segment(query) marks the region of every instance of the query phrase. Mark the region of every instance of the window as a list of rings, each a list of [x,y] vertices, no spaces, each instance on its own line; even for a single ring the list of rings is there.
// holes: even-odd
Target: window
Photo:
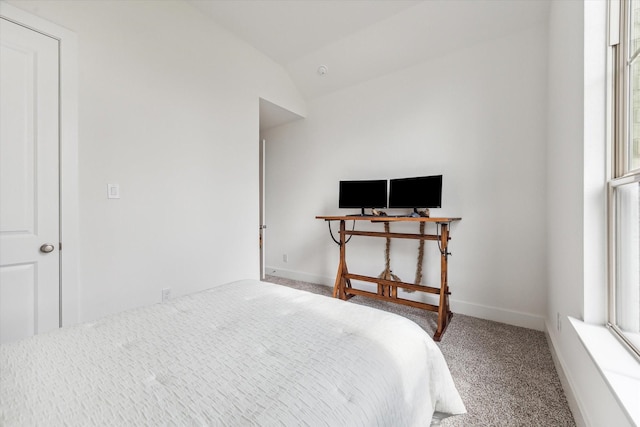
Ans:
[[[611,171],[609,183],[609,250],[610,254],[609,295],[609,326],[629,347],[640,358],[640,0],[623,0],[618,2],[611,0],[611,25],[612,65],[614,78],[612,80],[612,118]]]

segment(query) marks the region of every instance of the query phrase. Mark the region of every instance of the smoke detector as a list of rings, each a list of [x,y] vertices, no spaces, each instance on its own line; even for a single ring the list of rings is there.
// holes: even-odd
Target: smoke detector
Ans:
[[[324,76],[328,71],[328,67],[325,65],[320,65],[317,70],[317,72],[320,76]]]

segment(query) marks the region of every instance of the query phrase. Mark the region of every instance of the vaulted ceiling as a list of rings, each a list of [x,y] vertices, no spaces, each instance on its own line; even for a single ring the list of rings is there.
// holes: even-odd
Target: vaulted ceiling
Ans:
[[[304,97],[310,99],[393,72],[470,45],[502,36],[547,21],[550,0],[187,0],[193,5],[211,17],[216,23],[232,32],[284,67]],[[327,68],[323,75],[317,71],[323,65]]]

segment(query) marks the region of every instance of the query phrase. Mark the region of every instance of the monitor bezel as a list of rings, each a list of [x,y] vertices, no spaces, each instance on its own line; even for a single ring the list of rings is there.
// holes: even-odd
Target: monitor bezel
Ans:
[[[387,205],[389,209],[414,209],[425,208],[429,209],[434,208],[442,208],[442,194],[443,174],[437,175],[430,175],[414,177],[389,179],[388,200]],[[438,197],[438,203],[435,204],[424,201],[428,205],[423,205],[422,201],[417,200],[416,203],[395,203],[393,199],[394,195],[394,185],[402,182],[424,180],[433,180],[439,178]],[[395,186],[396,194],[399,187]]]
[[[369,180],[343,180],[339,181],[339,188],[338,207],[341,209],[352,209],[375,208],[387,208],[389,192],[388,191],[388,180],[384,179],[371,179]],[[367,205],[369,204],[344,204],[343,197],[343,184],[373,184],[376,183],[381,185],[381,190],[384,185],[384,204]]]

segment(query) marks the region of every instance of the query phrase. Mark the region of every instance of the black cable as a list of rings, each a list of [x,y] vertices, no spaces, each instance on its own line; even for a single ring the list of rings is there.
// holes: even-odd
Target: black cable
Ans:
[[[327,221],[331,237],[334,242],[339,246],[340,246],[340,241],[336,240],[332,232],[331,226],[331,221]],[[345,244],[348,243],[353,236],[354,235],[351,235],[346,239]],[[355,228],[355,220],[353,220],[352,232]]]
[[[438,238],[437,241],[438,247],[441,254],[445,256],[452,255],[450,252],[445,252],[442,247],[441,242],[441,233],[438,228],[439,227],[441,227],[441,223],[436,223],[436,233]]]

